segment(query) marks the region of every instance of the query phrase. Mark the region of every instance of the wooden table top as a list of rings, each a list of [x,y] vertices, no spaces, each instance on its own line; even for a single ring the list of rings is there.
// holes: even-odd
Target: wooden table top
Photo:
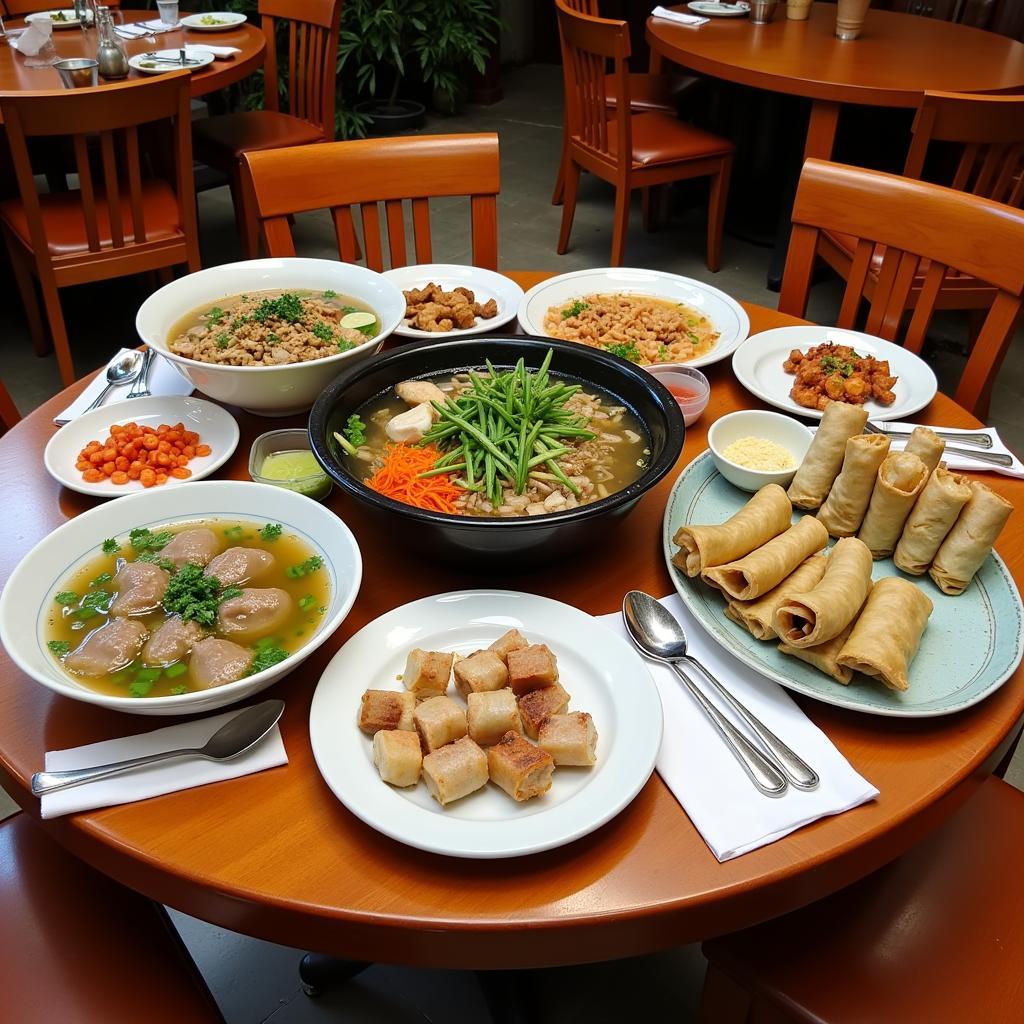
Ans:
[[[202,96],[239,81],[262,66],[265,47],[265,37],[259,28],[247,23],[229,31],[213,33],[180,29],[155,36],[156,44],[143,38],[135,40],[119,39],[128,56],[157,49],[177,49],[188,43],[238,47],[242,51],[229,60],[217,59],[205,69],[193,73],[191,91],[193,96]],[[25,66],[26,58],[9,46],[0,46],[0,93],[59,90],[63,88],[58,72],[50,68],[30,68]],[[54,29],[52,36],[58,59],[77,57],[95,57],[97,42],[96,30]],[[157,11],[123,10],[124,23],[158,19]],[[23,19],[8,19],[5,23],[9,28],[23,26]],[[131,69],[129,78],[147,77]]]
[[[1014,89],[1024,86],[1024,44],[1009,38],[957,23],[895,12],[869,9],[861,37],[849,42],[835,38],[836,5],[815,3],[807,21],[787,21],[783,2],[769,25],[755,25],[747,18],[715,18],[696,30],[655,18],[647,19],[647,39],[653,50],[662,57],[703,74],[771,91],[840,102],[901,107],[917,107],[923,91],[980,92]]]
[[[354,530],[367,568],[357,602],[339,631],[292,674],[265,694],[288,702],[281,725],[290,764],[263,773],[144,801],[43,822],[47,832],[81,857],[130,887],[207,921],[273,941],[365,960],[460,968],[519,967],[593,961],[639,954],[746,926],[832,893],[905,851],[958,807],[1001,756],[1001,746],[1024,710],[1024,673],[1020,672],[986,702],[950,718],[903,720],[862,715],[797,697],[804,709],[882,795],[869,805],[818,822],[764,848],[720,865],[657,774],[624,812],[597,832],[561,849],[519,859],[474,861],[447,858],[404,847],[358,821],[336,800],[316,770],[307,733],[310,698],[327,661],[356,630],[393,607],[431,594],[483,585],[536,592],[598,614],[616,610],[626,589],[637,587],[662,596],[673,591],[660,551],[660,527],[668,493],[680,469],[706,448],[706,427],[726,412],[759,404],[736,383],[727,361],[706,369],[712,384],[711,405],[688,433],[679,466],[623,520],[613,546],[527,574],[482,576],[462,567],[412,559],[392,545],[385,525],[336,489],[329,505]],[[0,654],[0,780],[29,813],[39,814],[27,787],[47,751],[160,727],[166,722],[126,716],[60,697],[23,675]],[[5,580],[22,555],[63,521],[96,503],[59,487],[42,469],[41,451],[54,430],[51,419],[85,383],[80,382],[38,409],[0,440],[0,476],[6,488],[0,546],[0,577]],[[242,443],[219,475],[244,480],[250,443],[268,422],[236,410]],[[1024,516],[1012,516],[998,547],[1018,581],[1024,580]],[[940,394],[918,419],[950,426],[977,425],[967,413]],[[798,321],[761,307],[746,304],[753,333]],[[1022,506],[1024,483],[987,473],[988,484]],[[509,274],[526,287],[550,274]],[[339,742],[352,723],[339,723]]]

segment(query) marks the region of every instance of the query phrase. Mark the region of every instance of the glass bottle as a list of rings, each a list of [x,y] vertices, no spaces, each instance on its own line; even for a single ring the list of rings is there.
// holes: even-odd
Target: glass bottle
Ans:
[[[129,66],[127,57],[114,31],[113,21],[108,7],[99,6],[96,12],[96,23],[98,39],[97,59],[99,67],[98,72],[101,77],[108,80],[122,79],[128,76]]]

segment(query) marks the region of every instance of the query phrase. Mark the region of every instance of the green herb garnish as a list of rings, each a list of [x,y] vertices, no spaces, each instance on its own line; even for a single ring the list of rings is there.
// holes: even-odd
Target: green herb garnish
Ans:
[[[290,578],[301,578],[321,568],[323,564],[322,556],[314,555],[302,563],[288,567],[285,574]]]
[[[47,642],[47,645],[50,651],[57,657],[64,657],[70,650],[70,644],[66,641],[52,640]]]
[[[606,351],[612,354],[635,363],[639,363],[642,357],[637,347],[634,343],[616,343],[606,347]]]
[[[329,342],[334,339],[334,331],[328,324],[323,321],[318,321],[311,329],[311,333],[316,337],[322,341]]]
[[[327,299],[332,299],[336,298],[337,294],[334,290],[328,289],[322,292],[322,298]]]
[[[143,668],[137,672],[134,679],[129,685],[129,692],[136,697],[143,697],[148,694],[162,673],[162,670],[158,668]]]
[[[222,588],[216,577],[204,575],[202,567],[194,564],[188,564],[173,576],[164,595],[163,604],[167,612],[180,615],[183,621],[194,621],[203,626],[212,627],[216,623],[217,612],[222,596]]]
[[[178,684],[173,687],[170,691],[171,695],[184,695],[187,691],[187,687],[183,684]]]
[[[570,304],[569,306],[562,310],[561,315],[562,319],[565,320],[578,315],[589,308],[589,304],[581,300],[577,299]]]
[[[84,597],[79,608],[74,612],[78,618],[87,619],[107,611],[113,599],[113,595],[109,591],[98,589],[91,592]]]
[[[164,670],[165,675],[169,678],[175,678],[187,672],[188,668],[187,664],[183,662],[176,662],[166,667]]]
[[[222,591],[219,599],[221,602],[240,596],[242,593],[242,588],[235,586],[229,586]]]
[[[135,528],[130,533],[130,543],[137,552],[158,551],[167,545],[173,538],[174,534],[170,531],[163,531],[154,534],[148,528]]]
[[[69,606],[78,602],[79,596],[77,593],[68,591],[57,592],[54,598],[55,602],[63,606]]]
[[[267,523],[259,532],[260,537],[265,541],[270,542],[275,540],[281,536],[283,529],[282,524],[273,524]]]
[[[366,443],[365,423],[356,413],[349,417],[344,432],[333,432],[334,438],[349,455],[354,455],[358,447]]]
[[[338,351],[342,353],[349,351],[357,347],[357,345],[353,342],[343,338],[338,338],[337,343]]]
[[[244,527],[237,525],[228,528],[223,531],[224,535],[230,540],[237,540],[242,539],[244,532]]]
[[[826,375],[831,375],[837,373],[846,378],[850,377],[854,371],[855,367],[854,363],[841,359],[833,354],[827,354],[821,358],[821,368]],[[863,358],[854,352],[853,357],[858,359]]]
[[[208,322],[208,326],[212,327],[217,325],[226,315],[226,311],[218,306],[214,306],[203,316]]]
[[[266,646],[257,650],[248,674],[252,675],[272,667],[278,664],[289,656],[288,652],[276,646]]]
[[[298,604],[300,610],[307,611],[313,608],[317,603],[317,598],[313,595],[307,595],[299,599]]]
[[[299,295],[285,291],[281,296],[271,299],[263,299],[252,314],[252,318],[261,324],[270,319],[279,319],[289,323],[295,323],[302,319],[304,311]]]
[[[138,556],[137,561],[154,564],[168,572],[174,572],[176,568],[175,563],[167,559],[162,558],[157,552],[147,551]]]
[[[657,359],[660,361],[667,361],[669,357],[669,352],[667,346],[663,344],[659,344]]]
[[[230,344],[230,333],[223,331],[216,336],[215,341],[219,349],[226,349]]]
[[[112,580],[112,575],[108,572],[103,572],[93,580],[90,581],[89,586],[91,588],[98,586],[101,584],[109,582]]]
[[[108,538],[102,542],[102,552],[109,555],[118,552],[120,549],[120,545],[114,538]]]

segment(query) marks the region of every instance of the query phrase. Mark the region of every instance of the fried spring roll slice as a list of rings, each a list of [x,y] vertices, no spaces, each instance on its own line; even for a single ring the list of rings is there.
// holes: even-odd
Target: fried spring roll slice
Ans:
[[[696,577],[705,570],[740,558],[787,530],[791,524],[792,507],[784,489],[776,484],[770,484],[758,490],[745,506],[723,524],[709,526],[691,525],[679,527],[672,540],[681,549],[673,555],[672,563],[691,577]]]
[[[809,448],[788,489],[788,497],[797,508],[814,509],[819,508],[825,500],[840,470],[845,454],[847,441],[852,437],[861,434],[868,419],[868,412],[864,407],[833,401],[825,406],[820,424]]]
[[[972,495],[970,484],[963,476],[949,471],[941,463],[933,472],[906,522],[894,555],[894,562],[899,569],[913,575],[923,575],[932,563],[943,541]]]
[[[518,629],[510,629],[490,645],[487,650],[494,651],[507,665],[507,657],[510,651],[523,649],[529,646],[529,642]]]
[[[482,650],[474,653],[454,663],[454,676],[456,689],[465,699],[470,693],[501,690],[508,685],[508,672],[506,664],[498,654],[491,650]]]
[[[785,643],[798,648],[814,647],[836,637],[852,622],[860,611],[872,586],[872,556],[866,545],[856,538],[848,537],[839,540],[826,560],[825,572],[820,582],[811,590],[791,597],[777,608],[774,624],[777,635]]]
[[[857,535],[867,545],[875,559],[885,558],[893,554],[910,512],[926,484],[929,474],[925,465],[916,455],[903,452],[889,454],[880,466],[868,509]]]
[[[737,601],[729,599],[724,613],[758,640],[770,640],[776,637],[774,621],[776,609],[794,595],[810,591],[821,579],[824,574],[827,560],[824,555],[817,554],[810,557],[772,590],[753,601]]]
[[[468,696],[468,731],[471,738],[481,746],[488,746],[497,742],[508,731],[521,732],[522,728],[518,706],[514,694],[511,689],[506,688],[490,692],[471,692]],[[533,691],[539,693],[544,691]]]
[[[548,792],[551,788],[554,764],[551,754],[531,744],[517,732],[509,731],[487,752],[487,762],[490,779],[519,803]]]
[[[852,678],[853,673],[852,669],[838,664],[838,657],[853,628],[852,623],[837,636],[822,644],[811,647],[798,648],[783,642],[778,645],[778,650],[784,654],[794,657],[811,665],[844,685],[848,685]]]
[[[415,647],[409,652],[403,677],[403,683],[406,689],[415,693],[417,698],[424,698],[446,694],[449,685],[454,657],[451,653],[439,652],[429,652]]]
[[[377,768],[382,780],[397,787],[407,787],[416,785],[420,777],[423,759],[418,735],[414,732],[394,730],[381,730],[375,734],[373,742],[373,763]]]
[[[596,748],[598,737],[591,715],[585,712],[578,711],[573,713],[552,715],[542,725],[539,731],[539,747],[551,755],[556,765],[575,766],[591,766],[596,763]]]
[[[466,715],[460,705],[447,696],[437,696],[424,701],[417,706],[413,715],[415,726],[424,748],[429,752],[465,736],[468,730]]]
[[[970,485],[972,494],[949,533],[939,548],[928,574],[944,593],[958,596],[966,589],[992,549],[994,543],[1013,510],[1013,504],[980,482],[972,481]]]
[[[701,577],[736,600],[751,600],[766,593],[778,585],[809,557],[824,548],[828,541],[827,529],[813,516],[804,516],[785,532],[739,560],[707,570]]]
[[[414,693],[407,691],[396,691],[368,689],[362,694],[358,722],[359,728],[371,736],[381,730],[415,730],[413,716],[416,705],[416,698]]]
[[[555,656],[545,644],[535,644],[522,649],[510,651],[507,656],[508,674],[508,683],[516,695],[520,696],[533,690],[551,686],[557,682],[558,678],[557,662]]]
[[[946,442],[930,428],[923,426],[917,426],[912,432],[909,440],[905,447],[904,452],[916,455],[924,464],[928,472],[932,473],[939,464],[945,448]]]
[[[904,691],[908,689],[908,669],[917,651],[933,605],[921,588],[899,577],[885,577],[875,584],[863,609],[837,659],[837,665],[875,677],[893,690]]]
[[[526,735],[535,740],[538,738],[539,730],[544,721],[552,715],[564,712],[569,707],[570,695],[562,686],[556,683],[552,686],[529,692],[519,699],[518,706],[523,729]]]
[[[854,436],[847,441],[842,469],[817,515],[830,534],[838,538],[853,536],[860,526],[869,504],[879,468],[889,451],[891,440],[880,433]]]
[[[443,806],[464,797],[483,787],[488,782],[488,759],[483,750],[470,737],[466,736],[457,741],[432,751],[423,758],[422,771],[429,793]]]

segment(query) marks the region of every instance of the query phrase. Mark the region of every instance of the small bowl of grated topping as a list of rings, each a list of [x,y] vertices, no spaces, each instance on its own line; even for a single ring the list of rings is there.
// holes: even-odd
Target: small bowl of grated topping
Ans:
[[[741,410],[722,417],[714,422],[708,432],[708,443],[716,468],[724,477],[741,490],[754,492],[769,484],[788,486],[807,452],[813,437],[811,430],[801,422],[784,414],[760,410]]]

